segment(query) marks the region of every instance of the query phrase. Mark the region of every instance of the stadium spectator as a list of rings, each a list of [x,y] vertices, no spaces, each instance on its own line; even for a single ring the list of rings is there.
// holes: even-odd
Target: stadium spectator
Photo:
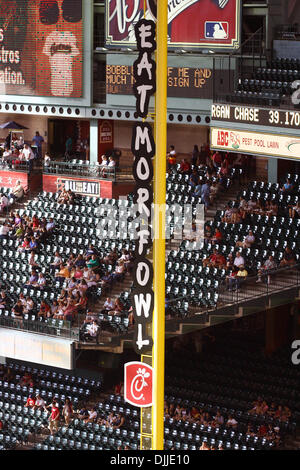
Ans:
[[[233,265],[234,267],[239,268],[241,266],[245,267],[245,261],[243,257],[239,251],[237,251],[236,254],[236,256],[234,260]]]
[[[255,241],[255,237],[252,230],[249,230],[248,235],[245,237],[243,241],[237,241],[236,243],[236,247],[249,248],[253,245]]]
[[[10,231],[10,228],[6,222],[4,222],[4,223],[0,225],[0,239],[7,239]]]
[[[92,323],[88,323],[85,330],[85,340],[87,339],[91,339],[96,341],[96,344],[98,344],[99,340],[100,329],[98,324],[96,320],[93,320]]]
[[[180,164],[180,171],[183,173],[189,173],[191,168],[190,169],[190,165],[189,162],[185,159],[187,158],[183,158]]]
[[[70,425],[73,415],[73,408],[72,403],[69,398],[66,398],[65,401],[62,411],[62,415],[65,421],[65,425],[68,426]]]
[[[237,427],[238,423],[230,414],[228,417],[228,419],[225,425],[226,427],[233,428],[233,429]]]
[[[270,284],[271,280],[271,272],[275,270],[277,267],[277,265],[272,255],[270,255],[266,261],[264,263],[258,270],[258,278],[256,282],[259,283],[265,281],[269,284]]]
[[[175,168],[176,162],[176,158],[177,156],[176,151],[174,145],[170,145],[169,150],[169,151],[167,154],[167,158],[168,170],[171,170],[174,166]]]
[[[283,267],[291,266],[295,265],[296,261],[295,255],[292,253],[291,249],[287,246],[285,249],[284,253],[283,258],[278,266]]]
[[[293,187],[294,188],[290,178],[287,178],[286,181],[280,190],[282,192],[289,193],[293,191]]]
[[[36,131],[36,133],[32,140],[37,149],[37,158],[42,158],[42,145],[44,141],[44,138],[40,135],[38,131]]]
[[[41,397],[39,393],[37,393],[36,396],[34,408],[34,410],[38,409],[42,410],[40,409],[45,409],[46,404],[45,400]]]
[[[51,410],[49,418],[49,426],[50,434],[53,435],[58,431],[59,425],[60,413],[59,408],[56,402],[56,399],[54,398],[53,397],[52,404],[45,407],[48,408],[46,409],[51,408]]]
[[[200,154],[199,150],[198,145],[195,144],[193,149],[192,154],[191,162],[194,167],[197,166],[198,160],[200,156]]]

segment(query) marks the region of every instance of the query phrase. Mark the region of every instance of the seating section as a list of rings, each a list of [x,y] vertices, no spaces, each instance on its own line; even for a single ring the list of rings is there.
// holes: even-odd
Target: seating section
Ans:
[[[242,339],[240,332],[235,339],[231,335],[218,340],[217,351],[202,354],[196,359],[195,354],[173,355],[167,358],[166,368],[167,372],[165,393],[167,402],[179,405],[185,409],[189,410],[194,407],[209,414],[208,421],[218,412],[224,417],[224,425],[216,427],[210,424],[203,424],[199,425],[170,418],[166,420],[166,432],[168,436],[166,443],[168,448],[175,448],[195,450],[201,441],[206,441],[209,446],[221,446],[225,449],[236,450],[264,450],[273,449],[276,444],[274,440],[259,436],[259,427],[263,425],[277,429],[281,443],[286,434],[294,434],[300,419],[299,382],[300,376],[290,362],[290,350],[279,351],[276,356],[269,359],[263,358],[256,343],[249,348],[249,341]],[[283,420],[267,414],[264,415],[249,411],[253,408],[253,402],[259,398],[266,401],[269,406],[273,403],[276,408],[286,406],[291,410],[291,418]],[[226,427],[225,423],[230,415],[237,421],[237,427],[230,429]],[[248,433],[250,424],[252,432]]]
[[[292,87],[292,83],[300,78],[300,59],[296,58],[276,58],[269,63],[264,67],[257,68],[250,78],[250,76],[241,79],[236,91],[234,92],[232,96],[228,96],[228,100],[235,102],[241,102],[247,104],[280,106],[281,99],[289,96],[296,90]]]
[[[110,413],[124,413],[125,419],[125,426],[117,429],[96,423],[86,423],[79,419],[75,419],[69,427],[62,426],[55,436],[50,436],[42,443],[36,444],[35,450],[117,450],[118,448],[127,446],[131,450],[138,450],[140,437],[140,428],[139,411],[132,406],[124,402],[121,396],[110,395],[108,399],[98,403],[97,407],[98,417],[99,420],[106,420]]]
[[[36,199],[29,201],[27,207],[18,211],[19,215],[32,217],[35,215],[39,218],[45,217],[47,220],[52,217],[55,221],[55,229],[51,237],[46,239],[44,243],[40,243],[37,258],[40,269],[46,279],[46,287],[42,289],[25,286],[30,274],[28,262],[28,253],[17,251],[20,241],[11,239],[1,239],[0,244],[2,248],[0,255],[0,271],[2,278],[2,284],[10,298],[10,305],[1,311],[2,324],[8,326],[20,326],[20,324],[14,325],[11,315],[11,308],[18,298],[20,294],[29,295],[35,303],[35,308],[31,316],[25,316],[24,328],[38,331],[38,326],[33,325],[35,321],[46,323],[49,329],[43,325],[43,332],[49,334],[56,334],[56,328],[66,330],[70,335],[70,322],[66,321],[38,318],[37,315],[42,299],[51,302],[57,298],[64,284],[55,279],[54,272],[50,270],[50,264],[54,262],[55,253],[57,250],[65,261],[70,255],[85,254],[89,246],[93,244],[100,256],[104,256],[114,249],[120,257],[123,249],[134,251],[134,239],[126,239],[119,233],[123,228],[117,217],[115,221],[116,225],[113,229],[103,225],[109,209],[118,209],[121,218],[123,212],[127,210],[128,201],[90,197],[81,198],[77,205],[61,205],[56,202],[58,194],[42,192]],[[128,320],[121,320],[120,316],[113,319],[105,317],[99,319],[106,324],[110,322],[114,331],[124,331],[128,325]],[[89,288],[88,297],[90,305],[96,302],[104,293],[100,286]],[[99,265],[102,270],[109,273],[113,272],[116,263]],[[133,223],[128,222],[128,235],[133,234],[134,228]],[[73,325],[78,328],[78,322]]]
[[[4,380],[0,380],[0,420],[4,425],[4,429],[0,431],[0,450],[10,449],[14,449],[17,444],[28,444],[29,435],[33,434],[34,439],[48,424],[49,413],[44,410],[30,408],[25,406],[27,399],[30,394],[36,395],[38,392],[48,405],[54,397],[61,408],[66,398],[70,399],[74,406],[85,400],[90,400],[96,392],[102,389],[102,381],[73,375],[68,375],[58,372],[24,366],[20,366],[15,363],[9,363],[8,366],[12,372],[12,379],[8,381]],[[30,374],[33,382],[32,386],[28,385],[21,385],[22,379],[25,373]]]
[[[226,210],[218,210],[213,220],[206,222],[205,227],[210,229],[212,235],[217,228],[221,233],[223,238],[213,242],[210,237],[204,239],[203,247],[199,251],[199,242],[183,240],[178,250],[173,250],[169,253],[166,265],[166,295],[170,303],[170,313],[186,316],[185,304],[205,309],[210,309],[217,306],[221,294],[226,286],[226,276],[230,275],[232,269],[214,267],[203,264],[203,259],[209,257],[215,249],[227,259],[229,254],[234,254],[239,250],[245,260],[245,265],[249,275],[256,276],[259,269],[269,256],[273,256],[277,266],[282,261],[286,247],[290,248],[297,263],[300,258],[300,243],[299,239],[300,219],[296,217],[290,217],[289,209],[298,203],[300,186],[298,180],[298,175],[287,175],[294,183],[293,192],[283,192],[279,183],[275,184],[253,181],[247,189],[240,192],[237,199],[243,198],[247,201],[253,198],[263,203],[270,201],[278,206],[277,216],[265,215],[263,211],[253,211],[238,223],[228,223],[222,221]],[[242,240],[248,233],[251,229],[255,237],[255,243],[249,248],[236,247],[236,241]],[[238,208],[239,201],[231,201],[230,206]]]
[[[207,346],[205,352],[197,354],[186,349],[184,354],[168,351],[166,355],[165,410],[165,450],[197,450],[204,444],[216,449],[220,447],[225,450],[272,450],[281,446],[286,436],[294,435],[300,422],[299,373],[290,361],[290,349],[281,349],[269,359],[261,353],[262,344],[258,335],[249,336],[249,332],[234,332],[222,330],[216,333],[216,341]],[[125,402],[122,395],[106,394],[103,380],[72,375],[9,363],[10,379],[0,381],[0,421],[5,425],[0,432],[0,449],[14,449],[18,444],[28,448],[34,444],[35,450],[99,450],[138,449],[140,437],[140,410]],[[61,419],[59,430],[53,435],[49,435],[47,430],[49,415],[46,411],[25,406],[28,396],[37,393],[44,399],[47,405],[55,398],[61,411],[66,398],[71,400],[76,415],[67,427]],[[80,408],[84,404],[97,410],[97,417],[94,421],[86,422],[78,416]],[[124,415],[124,423],[119,429],[109,424],[110,416]],[[269,410],[262,412],[254,409],[254,403],[258,400],[266,402]],[[216,422],[214,417],[218,414],[225,420],[222,424]],[[230,416],[236,421],[233,427],[226,424]],[[197,415],[190,414],[194,410]]]
[[[193,187],[189,184],[190,176],[191,175],[180,172],[180,164],[177,164],[175,168],[169,173],[167,173],[167,181],[166,185],[167,195],[166,201],[168,205],[177,204],[181,205],[188,204],[194,205],[198,203],[201,204],[201,198],[193,195]],[[223,185],[224,190],[228,189],[230,186],[236,179],[240,175],[239,170],[232,168],[229,173],[228,177],[224,178]],[[197,167],[191,166],[191,170],[195,170],[196,168],[200,183],[204,180],[209,170],[208,166],[201,166]],[[220,168],[215,170],[215,175],[211,175],[210,178],[211,182],[219,182],[220,176]]]

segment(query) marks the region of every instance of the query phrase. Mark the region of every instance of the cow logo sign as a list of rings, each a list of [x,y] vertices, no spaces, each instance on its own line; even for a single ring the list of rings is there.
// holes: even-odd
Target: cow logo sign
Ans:
[[[152,393],[153,371],[152,367],[144,363],[140,362],[129,362],[124,365],[124,397],[125,401],[137,407],[147,407],[152,406]]]

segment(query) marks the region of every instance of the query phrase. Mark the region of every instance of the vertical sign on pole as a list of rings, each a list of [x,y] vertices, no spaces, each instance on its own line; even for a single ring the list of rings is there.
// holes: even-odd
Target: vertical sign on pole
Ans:
[[[140,219],[135,250],[135,264],[133,270],[134,289],[132,293],[133,312],[135,321],[134,350],[142,356],[142,362],[125,366],[125,399],[141,408],[141,449],[163,450],[164,428],[164,376],[165,338],[165,218],[166,200],[167,94],[167,26],[168,14],[167,1],[158,0],[157,11],[157,71],[156,62],[152,60],[152,54],[156,49],[155,35],[156,31],[155,21],[142,19],[134,26],[139,56],[133,66],[135,82],[134,91],[136,98],[136,116],[144,119],[148,116],[150,98],[155,92],[157,87],[155,112],[156,116],[155,127],[156,149],[152,128],[146,121],[134,123],[131,148],[134,156],[133,174],[136,182],[134,199]],[[147,252],[152,246],[150,225],[153,196],[152,180],[154,174],[154,269],[147,257]],[[152,394],[152,414],[149,410],[149,393]],[[151,375],[151,392],[149,390],[149,379]],[[154,170],[152,160],[155,155]],[[149,327],[152,322],[152,335]]]
[[[133,278],[134,288],[132,294],[132,301],[135,324],[134,339],[134,350],[143,357],[151,352],[153,341],[150,326],[152,322],[154,305],[153,280],[153,265],[147,258],[148,250],[152,248],[152,235],[150,226],[153,197],[152,181],[153,177],[153,165],[152,160],[155,154],[155,144],[151,124],[139,121],[135,123],[133,127],[131,148],[134,156],[133,173],[136,184],[134,195],[134,201],[140,222],[137,232],[137,238],[135,248],[135,263],[133,269]],[[138,52],[138,57],[133,66],[135,82],[133,89],[136,99],[136,115],[144,120],[148,115],[150,97],[156,92],[156,63],[151,57],[156,48],[155,36],[156,32],[155,21],[142,19],[135,25],[135,30]],[[147,365],[142,362],[129,365],[125,363],[125,399],[141,408],[141,449],[152,449],[151,412],[148,426],[143,420],[144,408],[148,415],[151,404],[145,399],[146,393],[153,395],[152,378],[151,382],[151,391],[149,391],[149,378],[144,374],[152,374],[151,364]]]

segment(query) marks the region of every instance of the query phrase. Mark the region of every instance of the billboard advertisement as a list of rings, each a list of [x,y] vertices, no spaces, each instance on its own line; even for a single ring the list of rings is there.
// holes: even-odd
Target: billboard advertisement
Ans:
[[[300,143],[300,138],[278,134],[274,134],[260,133],[252,131],[244,131],[221,128],[211,128],[211,149],[242,153],[246,153],[252,155],[262,155],[287,158],[292,159],[299,159]]]
[[[238,48],[240,43],[240,0],[168,0],[168,40],[170,48],[183,48],[187,50],[203,49],[207,48],[211,49],[226,50]],[[153,19],[155,15],[156,0],[147,0],[147,8],[144,16],[144,0],[107,0],[106,5],[106,47],[135,47],[134,25],[142,18]]]
[[[44,1],[32,0],[0,0],[0,95],[10,95],[64,97],[82,97],[82,63],[83,59],[82,46],[82,0],[48,0]]]

